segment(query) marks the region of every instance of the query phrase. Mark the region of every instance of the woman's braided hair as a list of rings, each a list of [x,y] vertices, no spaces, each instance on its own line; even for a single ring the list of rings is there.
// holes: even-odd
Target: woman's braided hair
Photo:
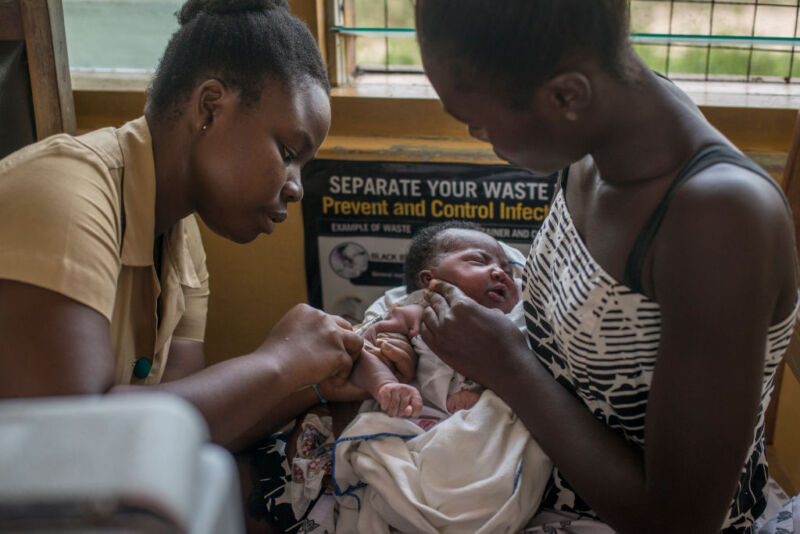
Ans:
[[[196,85],[206,79],[218,79],[229,88],[239,93],[242,104],[250,106],[259,100],[266,83],[273,80],[281,82],[290,87],[309,82],[317,83],[328,92],[330,87],[325,66],[316,43],[305,24],[290,13],[286,0],[188,0],[176,15],[181,26],[172,36],[157,69],[148,93],[147,114],[156,120],[168,119],[180,114],[181,104],[187,99]]]

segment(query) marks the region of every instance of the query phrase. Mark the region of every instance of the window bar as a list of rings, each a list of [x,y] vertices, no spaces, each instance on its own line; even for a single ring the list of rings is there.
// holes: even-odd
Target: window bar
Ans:
[[[709,80],[710,67],[711,47],[710,42],[706,47],[706,57],[704,78],[705,82]],[[714,35],[714,28],[713,24],[714,20],[714,13],[716,4],[715,0],[711,0],[710,12],[709,29],[709,35]]]
[[[384,39],[385,52],[384,57],[384,63],[385,71],[389,73],[389,39],[388,34]],[[388,0],[384,0],[384,28],[389,29],[389,17]]]
[[[670,0],[669,24],[668,27],[668,34],[671,35],[673,34],[674,4],[674,0]],[[667,42],[666,56],[665,71],[665,75],[669,77],[670,69],[671,47],[671,43]]]
[[[752,43],[750,46],[747,65],[746,76],[745,80],[749,83],[751,76],[752,59],[755,46]],[[751,28],[751,37],[755,37],[755,29],[758,12],[759,0],[755,0],[754,7],[752,23]]]
[[[345,41],[342,36],[330,31],[326,44],[328,58],[328,70],[329,76],[333,85],[337,86],[345,83],[348,77],[347,68],[347,61]],[[325,0],[326,7],[325,11],[327,24],[332,24],[332,27],[343,26],[345,23],[345,9],[344,0]]]
[[[684,44],[693,46],[718,45],[739,46],[754,45],[769,46],[783,46],[787,47],[800,46],[800,37],[783,37],[724,35],[676,34],[672,35],[668,34],[634,33],[629,35],[632,42],[647,44]],[[412,38],[416,35],[414,28],[383,28],[355,27],[336,25],[331,30],[347,35],[378,37],[405,37]]]
[[[785,79],[787,83],[791,83],[793,69],[793,65],[796,47],[793,43],[790,52],[790,56],[788,73]],[[793,36],[797,38],[798,26],[798,21],[800,18],[800,0],[796,3],[795,22]]]
[[[394,28],[372,27],[360,27],[352,26],[334,25],[331,29],[336,32],[348,35],[375,37],[407,37],[411,38],[415,37],[416,31],[412,28]]]

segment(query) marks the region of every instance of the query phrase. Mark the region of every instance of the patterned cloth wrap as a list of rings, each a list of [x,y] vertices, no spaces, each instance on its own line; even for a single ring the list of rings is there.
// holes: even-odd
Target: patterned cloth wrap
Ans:
[[[333,449],[334,439],[332,429],[332,421],[330,416],[319,416],[310,412],[301,423],[301,430],[297,440],[297,452],[292,462],[291,487],[292,506],[295,517],[302,517],[312,502],[319,496],[323,489],[324,478],[331,475],[333,456]]]

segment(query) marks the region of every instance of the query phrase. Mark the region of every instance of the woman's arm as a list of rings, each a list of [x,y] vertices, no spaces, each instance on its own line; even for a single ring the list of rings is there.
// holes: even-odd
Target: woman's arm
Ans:
[[[453,286],[437,281],[428,296],[433,306],[423,314],[422,336],[432,349],[454,368],[494,390],[511,406],[568,481],[601,518],[622,534],[644,532],[718,533],[731,503],[753,434],[759,407],[767,328],[790,311],[796,285],[792,233],[783,203],[768,184],[734,179],[725,183],[727,194],[719,194],[719,181],[692,179],[674,199],[653,253],[653,280],[662,314],[661,342],[648,402],[644,452],[601,423],[585,406],[561,387],[528,351],[522,338],[499,314],[473,305]]]
[[[116,392],[163,391],[176,394],[192,402],[207,419],[213,441],[225,445],[237,443],[264,419],[279,422],[287,421],[315,402],[315,398],[299,391],[332,377],[343,384],[362,346],[361,338],[349,329],[345,322],[305,305],[297,305],[274,327],[266,341],[253,353],[222,362],[180,379],[155,386],[113,386],[114,362],[109,335],[109,322],[100,313],[63,295],[28,284],[0,280],[0,365],[12,371],[0,374],[0,397],[32,397]]]

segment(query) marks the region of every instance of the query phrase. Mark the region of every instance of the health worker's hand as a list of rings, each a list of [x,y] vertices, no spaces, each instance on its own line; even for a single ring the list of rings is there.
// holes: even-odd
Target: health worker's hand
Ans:
[[[305,304],[301,304],[292,308],[273,328],[268,337],[256,352],[260,352],[270,358],[277,358],[282,372],[289,380],[293,381],[295,391],[330,379],[333,384],[345,386],[354,361],[361,354],[362,340],[346,320],[328,314]]]
[[[342,382],[337,378],[331,378],[319,383],[318,388],[320,395],[329,402],[343,402],[362,401],[371,398],[370,393],[348,381]]]
[[[434,353],[455,370],[488,388],[498,390],[506,376],[513,374],[518,367],[517,359],[532,357],[523,335],[512,321],[500,311],[482,306],[467,296],[456,286],[434,278],[425,293],[425,298],[430,305],[422,313],[421,337]]]

